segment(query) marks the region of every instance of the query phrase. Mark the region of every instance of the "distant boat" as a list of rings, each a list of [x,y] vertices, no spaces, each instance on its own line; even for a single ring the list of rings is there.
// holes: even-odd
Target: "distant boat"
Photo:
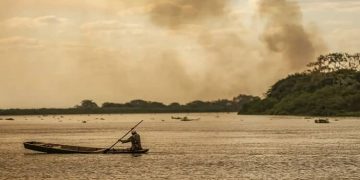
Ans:
[[[175,116],[171,116],[171,119],[183,119],[183,117]]]
[[[317,119],[313,122],[318,123],[330,123],[328,119]]]
[[[180,120],[183,121],[193,121],[200,120],[200,118],[192,119],[189,118],[185,116],[185,117]]]
[[[74,153],[81,154],[101,154],[106,152],[103,151],[107,150],[107,148],[98,148],[90,147],[74,146],[58,144],[49,143],[45,143],[33,141],[29,141],[31,142],[24,142],[23,144],[26,149],[52,154],[76,154]],[[112,149],[108,151],[106,153],[111,154],[141,154],[146,153],[150,150],[149,149],[145,149],[133,151],[129,149]]]

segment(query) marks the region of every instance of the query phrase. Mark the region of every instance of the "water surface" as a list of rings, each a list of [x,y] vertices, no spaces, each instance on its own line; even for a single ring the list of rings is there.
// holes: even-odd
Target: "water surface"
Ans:
[[[331,124],[315,124],[312,119],[301,117],[269,116],[239,116],[233,113],[203,113],[201,114],[152,114],[106,115],[22,116],[14,116],[14,121],[0,121],[0,179],[133,179],[298,179],[360,179],[360,118],[331,118]],[[136,157],[129,155],[111,155],[97,154],[93,155],[79,154],[44,154],[24,149],[21,142],[32,140],[47,142],[99,147],[108,147],[140,120],[145,120],[139,127],[138,131],[142,137],[143,147],[151,149],[148,154]],[[187,116],[191,118],[200,118],[200,120],[187,122],[171,119],[171,116]],[[128,147],[130,144],[120,144],[116,147]],[[11,116],[2,116],[3,120]]]

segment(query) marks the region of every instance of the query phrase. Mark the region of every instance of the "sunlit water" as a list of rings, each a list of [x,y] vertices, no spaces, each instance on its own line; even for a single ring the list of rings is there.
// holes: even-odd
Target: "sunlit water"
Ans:
[[[14,116],[15,121],[8,121],[0,120],[0,179],[7,179],[177,179],[324,179],[360,179],[360,119],[354,118],[331,118],[329,124],[315,124],[313,119],[307,119],[303,117],[263,116],[239,116],[233,113],[225,114],[205,113],[203,114],[148,114],[126,115],[80,115],[48,116]],[[149,153],[141,156],[105,154],[44,154],[24,149],[22,142],[32,140],[73,145],[100,147],[108,147],[140,120],[145,120],[139,127],[138,131],[142,137],[143,147],[151,149]],[[186,116],[193,118],[202,118],[198,121],[185,122],[179,120],[171,119],[171,116]],[[116,147],[128,147],[130,144],[121,144]]]

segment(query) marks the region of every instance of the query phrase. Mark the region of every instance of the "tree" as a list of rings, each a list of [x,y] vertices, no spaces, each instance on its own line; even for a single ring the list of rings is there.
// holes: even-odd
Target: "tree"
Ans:
[[[243,114],[265,114],[288,115],[353,115],[360,114],[360,107],[359,103],[360,93],[360,61],[359,54],[351,55],[347,53],[333,53],[326,55],[322,55],[314,62],[307,65],[311,68],[308,72],[293,74],[277,82],[267,91],[265,99],[251,101],[243,105],[239,112]]]
[[[173,108],[180,108],[181,106],[179,103],[175,102],[171,103],[168,107]]]
[[[239,95],[238,96],[233,98],[233,105],[235,106],[236,110],[241,110],[245,104],[255,101],[260,101],[260,97],[248,95],[241,94]]]
[[[332,72],[347,69],[345,70],[350,70],[359,71],[360,69],[360,54],[358,53],[353,54],[343,53],[329,53],[331,54],[324,55],[320,55],[317,59],[317,61],[310,63],[307,65],[310,69],[307,71],[311,73],[314,72],[321,72],[325,73],[328,72]]]
[[[80,105],[75,106],[76,108],[85,109],[94,109],[98,108],[98,105],[94,102],[91,100],[83,100]]]
[[[126,106],[124,104],[118,103],[117,103],[106,102],[102,104],[102,108],[120,108]]]

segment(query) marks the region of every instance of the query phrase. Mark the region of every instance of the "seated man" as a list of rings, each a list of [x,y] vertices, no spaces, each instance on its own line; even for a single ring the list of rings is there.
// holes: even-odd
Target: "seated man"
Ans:
[[[130,149],[133,151],[140,150],[142,149],[141,143],[140,136],[134,129],[131,133],[132,133],[132,137],[131,135],[127,140],[119,140],[123,143],[131,142],[132,145]]]

